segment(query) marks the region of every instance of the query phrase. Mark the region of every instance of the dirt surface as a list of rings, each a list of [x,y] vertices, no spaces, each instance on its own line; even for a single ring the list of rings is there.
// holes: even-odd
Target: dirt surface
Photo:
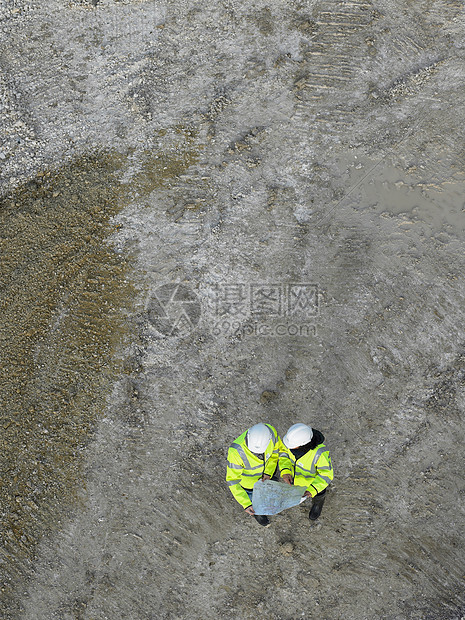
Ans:
[[[465,177],[464,15],[462,2],[284,2],[203,3],[4,1],[0,6],[0,109],[1,367],[0,617],[5,620],[275,618],[462,620],[465,616],[463,444],[465,391],[463,252]],[[227,446],[244,430],[258,421],[271,422],[283,435],[290,425],[301,420],[324,432],[336,472],[320,519],[311,524],[305,504],[272,518],[271,528],[262,528],[235,503],[224,481]]]

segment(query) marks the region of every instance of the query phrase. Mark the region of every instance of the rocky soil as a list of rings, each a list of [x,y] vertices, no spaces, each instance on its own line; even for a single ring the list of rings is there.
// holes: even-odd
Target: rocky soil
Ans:
[[[226,619],[463,620],[465,613],[463,444],[465,392],[463,252],[465,177],[464,4],[454,0],[407,2],[261,0],[217,3],[92,0],[4,0],[0,5],[0,115],[1,363],[0,617],[5,620]],[[306,504],[279,514],[263,529],[236,504],[224,482],[227,447],[244,429],[259,421],[271,422],[282,433],[299,420],[324,432],[336,472],[320,520],[310,523]]]

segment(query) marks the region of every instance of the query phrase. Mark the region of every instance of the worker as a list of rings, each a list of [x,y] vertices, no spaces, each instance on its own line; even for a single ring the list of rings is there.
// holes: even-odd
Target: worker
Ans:
[[[291,426],[282,440],[285,453],[279,456],[279,467],[281,475],[285,483],[308,487],[303,496],[313,497],[312,506],[309,515],[309,520],[315,520],[320,516],[325,499],[326,489],[333,478],[333,470],[329,451],[324,443],[324,435],[319,431],[303,423],[298,423]]]
[[[226,480],[234,498],[244,509],[246,513],[254,517],[261,526],[268,526],[270,522],[267,516],[255,514],[252,505],[252,495],[254,484],[259,480],[269,480],[274,476],[277,466],[280,452],[284,456],[284,448],[275,428],[271,424],[259,423],[250,428],[239,436],[228,449],[228,457]]]

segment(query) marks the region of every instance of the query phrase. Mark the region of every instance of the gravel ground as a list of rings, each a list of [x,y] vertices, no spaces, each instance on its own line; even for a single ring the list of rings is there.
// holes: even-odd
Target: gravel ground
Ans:
[[[463,254],[465,175],[464,15],[462,2],[277,1],[216,4],[103,0],[42,3],[4,0],[0,6],[0,203],[2,341],[0,615],[4,620],[275,618],[462,620],[465,616],[463,445],[465,389]],[[241,511],[224,483],[227,446],[244,430],[258,421],[271,422],[283,436],[289,425],[301,420],[324,432],[336,473],[319,521],[310,523],[305,505],[281,513],[266,530]]]

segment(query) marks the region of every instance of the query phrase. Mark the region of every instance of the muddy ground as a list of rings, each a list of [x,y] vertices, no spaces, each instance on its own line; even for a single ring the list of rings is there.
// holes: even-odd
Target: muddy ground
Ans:
[[[275,618],[462,620],[465,616],[463,444],[465,391],[463,248],[465,193],[464,4],[451,0],[373,3],[368,1],[189,2],[39,1],[5,0],[0,4],[1,366],[0,618],[7,620]],[[226,448],[245,428],[263,419],[283,433],[299,420],[324,432],[336,472],[320,520],[310,524],[306,504],[273,517],[271,528],[262,528],[235,503],[224,482]]]

